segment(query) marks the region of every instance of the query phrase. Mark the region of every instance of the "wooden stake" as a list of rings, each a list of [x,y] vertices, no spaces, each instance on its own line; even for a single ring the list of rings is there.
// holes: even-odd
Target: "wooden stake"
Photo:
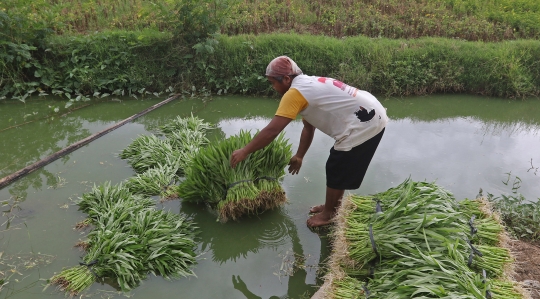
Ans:
[[[96,139],[103,136],[108,133],[139,117],[176,99],[180,95],[175,95],[140,112],[106,129],[96,133],[73,144],[43,159],[20,170],[12,174],[0,179],[0,189],[1,189],[23,176],[24,176],[56,160],[61,157],[74,151]]]

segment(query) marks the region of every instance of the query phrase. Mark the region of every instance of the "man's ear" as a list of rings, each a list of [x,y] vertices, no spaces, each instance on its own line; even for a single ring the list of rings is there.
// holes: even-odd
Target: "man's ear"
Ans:
[[[292,78],[288,75],[284,76],[283,77],[282,82],[288,85],[290,85],[292,82]]]

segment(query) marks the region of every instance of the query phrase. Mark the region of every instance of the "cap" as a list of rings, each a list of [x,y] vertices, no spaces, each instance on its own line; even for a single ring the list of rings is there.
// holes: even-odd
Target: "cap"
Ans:
[[[302,71],[292,59],[286,56],[280,56],[275,58],[271,61],[267,67],[266,72],[266,76],[277,77],[291,75],[298,75],[303,74]]]

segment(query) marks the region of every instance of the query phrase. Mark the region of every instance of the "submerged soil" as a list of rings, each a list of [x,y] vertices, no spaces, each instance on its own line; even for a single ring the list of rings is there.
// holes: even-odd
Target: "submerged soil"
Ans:
[[[540,299],[540,248],[539,244],[528,243],[523,241],[515,240],[517,241],[512,242],[512,249],[515,259],[516,257],[515,266],[515,272],[514,279],[519,282],[532,281],[532,283],[526,284],[531,287],[526,288],[530,291],[532,299]]]

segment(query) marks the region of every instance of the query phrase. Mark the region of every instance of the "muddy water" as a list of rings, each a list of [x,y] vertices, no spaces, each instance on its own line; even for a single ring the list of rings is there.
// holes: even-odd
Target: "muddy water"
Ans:
[[[64,294],[49,288],[43,291],[46,280],[64,267],[75,266],[83,254],[72,247],[77,241],[84,239],[84,233],[73,230],[73,225],[86,216],[77,210],[75,200],[94,185],[105,181],[120,182],[135,174],[128,165],[116,155],[140,134],[148,134],[171,118],[192,113],[220,126],[209,138],[220,138],[236,133],[241,129],[262,129],[276,110],[277,101],[269,98],[235,97],[219,97],[211,100],[187,100],[170,103],[23,178],[0,191],[3,214],[0,219],[0,278],[9,283],[0,290],[0,298],[64,298]],[[469,96],[435,96],[383,100],[391,120],[362,186],[353,193],[369,194],[385,190],[407,179],[436,181],[454,193],[457,198],[475,197],[480,188],[495,195],[512,192],[512,186],[529,199],[536,200],[540,195],[540,100],[510,101]],[[149,276],[145,282],[131,293],[135,298],[307,298],[316,291],[318,266],[329,254],[327,237],[312,232],[305,225],[309,206],[322,203],[325,186],[324,164],[333,140],[318,131],[299,175],[285,177],[283,183],[290,202],[285,207],[234,223],[220,224],[205,207],[173,201],[158,206],[188,215],[196,221],[201,231],[199,243],[200,260],[194,271],[198,277],[171,281]],[[62,116],[63,112],[50,117],[53,108],[62,104],[53,100],[30,101],[26,104],[11,102],[0,102],[0,178],[5,176],[91,134],[99,131],[160,101],[127,99],[93,104]],[[85,296],[89,298],[121,297],[112,285],[96,283]],[[302,125],[298,120],[286,127],[286,134],[296,150]]]

